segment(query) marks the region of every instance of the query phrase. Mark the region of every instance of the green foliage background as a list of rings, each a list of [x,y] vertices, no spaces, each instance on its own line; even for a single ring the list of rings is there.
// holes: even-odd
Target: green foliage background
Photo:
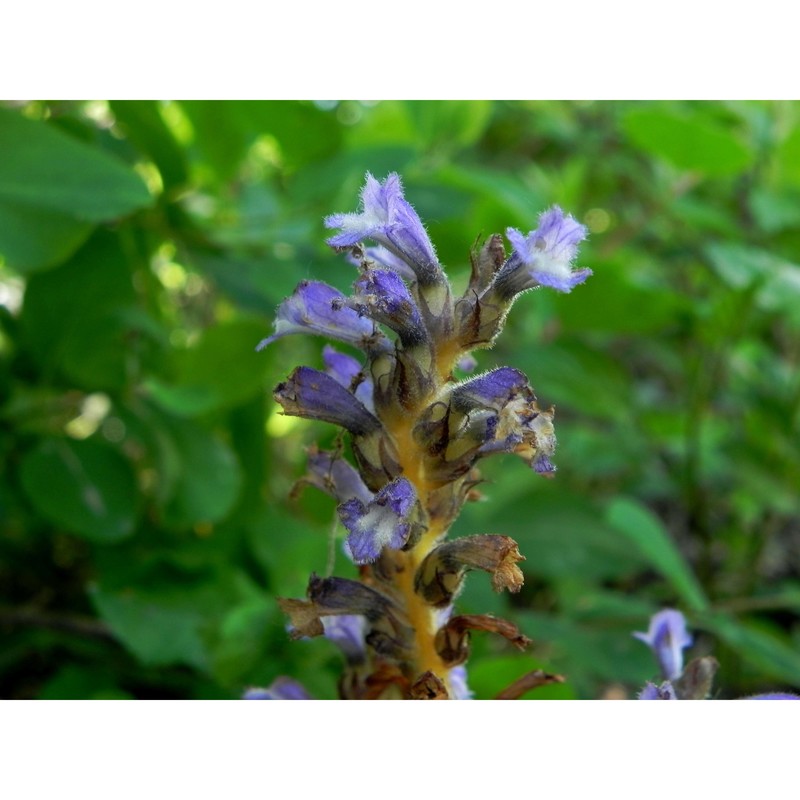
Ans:
[[[591,228],[579,261],[596,275],[568,296],[536,291],[519,299],[497,348],[478,354],[480,369],[509,364],[527,371],[543,405],[557,404],[558,475],[544,481],[511,457],[486,461],[485,501],[468,506],[454,533],[496,532],[514,536],[525,555],[526,588],[514,598],[492,594],[486,575],[472,575],[459,607],[511,617],[535,642],[529,655],[477,636],[468,667],[477,697],[490,697],[522,673],[539,666],[566,674],[568,683],[532,697],[631,696],[656,670],[647,648],[630,636],[663,604],[683,609],[697,635],[693,654],[714,653],[721,663],[718,696],[731,697],[777,687],[800,689],[800,447],[800,143],[800,106],[791,103],[311,102],[132,102],[5,103],[0,109],[0,686],[2,697],[232,697],[285,673],[301,679],[317,697],[334,697],[340,657],[326,640],[289,642],[275,596],[302,596],[310,571],[352,574],[334,539],[334,502],[310,490],[290,500],[291,485],[303,472],[304,446],[332,438],[330,427],[279,416],[269,390],[298,363],[319,366],[322,341],[290,336],[257,355],[253,346],[270,332],[274,308],[302,278],[315,277],[347,289],[353,270],[324,245],[323,215],[353,209],[365,173],[399,172],[454,281],[463,286],[474,239],[513,226],[530,230],[541,210],[557,202]]]

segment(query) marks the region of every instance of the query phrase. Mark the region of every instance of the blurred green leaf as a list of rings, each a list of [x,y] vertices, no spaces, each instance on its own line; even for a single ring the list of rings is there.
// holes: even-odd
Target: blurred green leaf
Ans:
[[[37,699],[48,700],[75,699],[79,700],[92,699],[132,699],[131,695],[123,691],[114,684],[114,678],[111,670],[92,668],[87,669],[76,665],[67,665],[56,673],[45,685],[39,694]]]
[[[776,152],[776,174],[782,183],[792,183],[796,186],[800,184],[800,127],[794,126],[787,137],[783,140]]]
[[[274,136],[279,143],[286,165],[292,169],[333,154],[339,149],[343,134],[341,125],[337,123],[335,114],[321,109],[308,102],[282,101],[250,101],[242,104],[242,111],[251,122],[255,130]],[[229,103],[219,104],[221,110],[228,108]]]
[[[756,248],[729,243],[715,243],[706,247],[706,253],[716,271],[731,287],[741,290],[749,288],[757,288],[756,301],[760,307],[766,310],[778,310],[788,312],[795,320],[800,319],[800,266],[770,252]]]
[[[677,548],[671,540],[668,533],[659,519],[640,503],[627,498],[619,498],[611,501],[606,510],[606,518],[609,523],[639,555],[647,559],[653,568],[669,581],[670,585],[686,604],[692,609],[698,611],[707,607],[708,602],[699,583]]]
[[[68,261],[57,268],[31,277],[27,287],[21,322],[24,342],[48,372],[63,371],[81,386],[90,390],[119,388],[125,383],[129,369],[134,362],[131,346],[138,338],[122,311],[137,302],[131,272],[119,238],[103,231],[97,233]]]
[[[405,104],[417,132],[417,141],[425,148],[443,147],[448,149],[458,146],[467,146],[477,141],[488,125],[492,112],[492,101],[409,101]]]
[[[662,157],[679,168],[697,171],[710,176],[722,176],[733,175],[741,171],[751,163],[751,156],[746,147],[728,130],[705,120],[697,113],[693,116],[679,114],[665,109],[647,108],[636,108],[626,114],[622,121],[625,132],[636,145],[647,152]]]
[[[577,687],[583,697],[606,684],[627,684],[633,693],[639,690],[646,680],[651,679],[658,671],[650,650],[632,636],[630,627],[624,622],[608,623],[604,626],[579,624],[563,615],[558,616],[522,610],[517,615],[521,630],[534,640],[532,653],[546,657],[550,670],[563,674],[569,683]]]
[[[643,563],[641,555],[616,538],[613,530],[598,516],[598,509],[584,498],[569,492],[559,491],[534,493],[531,486],[522,497],[506,502],[500,507],[491,499],[485,504],[467,507],[454,527],[454,534],[463,534],[495,530],[511,536],[517,541],[527,560],[522,566],[525,573],[538,578],[556,578],[562,575],[579,576],[585,580],[602,579],[631,573]],[[526,474],[526,483],[536,480],[538,476]],[[473,576],[472,581],[480,580],[480,576]],[[512,464],[523,469],[522,465]]]
[[[66,439],[46,439],[24,456],[20,470],[21,483],[30,501],[45,518],[71,532],[101,543],[116,542],[130,535],[135,527],[138,503],[135,477],[132,469],[126,460],[112,449],[94,440],[73,441]]]
[[[175,419],[171,427],[171,433],[179,454],[181,469],[171,501],[165,509],[166,520],[172,525],[189,525],[219,522],[229,514],[238,498],[242,483],[242,477],[238,461],[229,446],[211,433],[186,421]]]
[[[203,624],[203,617],[200,612],[165,607],[141,594],[133,591],[117,594],[108,593],[95,586],[89,593],[101,619],[105,621],[122,644],[141,662],[146,665],[184,664],[202,670],[207,667],[208,655],[200,632]]]
[[[160,114],[158,101],[144,100],[127,100],[123,101],[110,101],[110,107],[118,122],[122,124],[130,139],[152,158],[160,172],[165,188],[171,189],[185,184],[188,179],[188,167],[184,152],[173,136]]]
[[[800,687],[800,652],[788,645],[783,638],[726,615],[714,615],[703,619],[704,627],[716,634],[746,661],[750,663],[765,676],[783,681],[794,687]]]
[[[106,153],[76,140],[45,123],[29,120],[17,113],[0,109],[0,152],[14,153],[14,158],[4,158],[0,164],[0,201],[66,214],[83,222],[97,222],[114,219],[150,204],[150,195],[142,179],[126,165]]]
[[[0,253],[17,272],[26,273],[53,266],[68,257],[86,240],[92,229],[92,225],[63,213],[18,204],[0,199]]]
[[[159,379],[150,379],[145,385],[153,400],[165,410],[180,416],[192,416],[240,404],[259,392],[266,393],[265,374],[269,361],[266,355],[256,352],[255,347],[264,336],[266,326],[255,322],[240,320],[208,329],[192,347],[176,354],[177,374],[174,385],[166,385]]]

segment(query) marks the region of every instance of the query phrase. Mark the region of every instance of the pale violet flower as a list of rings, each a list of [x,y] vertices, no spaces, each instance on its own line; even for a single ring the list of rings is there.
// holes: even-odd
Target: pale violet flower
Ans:
[[[562,292],[569,292],[577,285],[584,282],[593,272],[587,268],[572,270],[572,265],[578,251],[578,244],[587,237],[587,229],[570,215],[563,212],[560,207],[554,206],[540,216],[538,228],[525,235],[515,228],[508,228],[506,234],[513,247],[512,254],[495,279],[495,288],[502,297],[512,297],[522,291],[539,285],[547,286]]]
[[[348,549],[353,561],[357,564],[366,564],[376,561],[385,547],[399,549],[406,541],[411,530],[409,516],[417,500],[415,489],[407,478],[399,477],[379,490],[369,502],[365,503],[357,498],[353,498],[341,504],[338,508],[340,519],[349,532],[347,543]]]
[[[405,199],[399,175],[392,173],[381,183],[368,173],[361,194],[362,211],[355,213],[339,213],[326,217],[325,226],[332,229],[339,228],[340,232],[327,240],[328,244],[336,248],[344,248],[356,245],[366,239],[374,241],[407,264],[422,284],[438,283],[444,278],[434,248],[417,213]]]
[[[691,645],[693,640],[686,627],[686,622],[682,613],[673,609],[664,609],[656,614],[651,618],[648,633],[636,632],[632,635],[651,647],[659,663],[663,677],[667,680],[674,680],[680,677],[683,672],[683,650]]]
[[[665,681],[661,685],[657,685],[651,682],[647,682],[638,696],[638,700],[677,700],[678,698],[672,685],[669,681]]]

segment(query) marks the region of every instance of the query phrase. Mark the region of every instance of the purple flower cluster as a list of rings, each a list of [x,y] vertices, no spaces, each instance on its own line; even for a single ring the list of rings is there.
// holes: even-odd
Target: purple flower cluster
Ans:
[[[277,309],[274,332],[259,345],[259,350],[290,334],[305,333],[326,337],[354,349],[361,357],[325,346],[321,369],[300,365],[273,393],[285,414],[337,424],[347,432],[352,461],[343,453],[310,449],[305,482],[336,498],[338,517],[347,532],[345,551],[359,569],[360,581],[311,576],[305,599],[280,599],[295,638],[323,635],[339,646],[347,663],[339,688],[342,698],[462,699],[470,697],[465,670],[471,631],[494,632],[521,648],[529,642],[512,624],[487,615],[453,615],[453,604],[469,570],[487,571],[496,590],[518,591],[523,581],[517,544],[507,536],[481,534],[445,542],[447,532],[465,502],[474,497],[480,459],[508,452],[521,457],[536,473],[552,474],[555,443],[552,409],[541,408],[525,374],[505,366],[464,381],[456,380],[454,369],[470,371],[476,365],[470,351],[491,346],[518,294],[539,285],[567,293],[592,272],[571,267],[587,229],[555,206],[541,216],[538,228],[525,235],[511,228],[506,232],[513,249],[507,258],[501,236],[494,235],[473,255],[471,284],[456,298],[421,220],[405,198],[399,176],[392,173],[381,183],[368,173],[358,212],[327,216],[325,226],[336,231],[327,241],[360,270],[349,296],[320,281],[304,281]],[[281,678],[266,689],[249,690],[247,697],[302,699],[296,683]],[[525,685],[535,686],[557,677],[538,674]]]

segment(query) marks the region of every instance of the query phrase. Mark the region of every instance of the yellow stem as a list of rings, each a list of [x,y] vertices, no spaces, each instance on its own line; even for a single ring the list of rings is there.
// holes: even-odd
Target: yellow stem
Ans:
[[[420,565],[447,530],[448,522],[434,517],[430,521],[430,526],[411,550],[398,553],[399,565],[397,584],[410,623],[415,633],[415,651],[414,678],[428,671],[433,672],[447,684],[449,669],[437,653],[434,642],[437,629],[435,622],[435,609],[426,603],[414,590],[414,577]],[[425,473],[424,454],[414,440],[412,432],[419,419],[419,415],[432,397],[438,395],[445,382],[450,376],[453,362],[460,353],[456,343],[448,342],[437,352],[433,371],[437,378],[436,385],[430,396],[421,400],[417,409],[395,414],[383,419],[385,428],[394,441],[398,458],[404,474],[414,486],[421,504],[425,509],[430,509],[430,494],[438,487],[429,482]]]

